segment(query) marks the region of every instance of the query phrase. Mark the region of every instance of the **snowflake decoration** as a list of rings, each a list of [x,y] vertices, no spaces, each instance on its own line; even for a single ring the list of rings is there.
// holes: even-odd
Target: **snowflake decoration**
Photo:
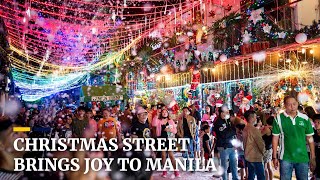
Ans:
[[[250,40],[252,35],[249,33],[247,32],[249,31],[245,31],[245,33],[243,35],[243,42],[246,43],[250,42]]]
[[[213,10],[209,12],[209,17],[210,17],[214,18],[215,16],[215,12]]]
[[[284,39],[286,37],[286,33],[284,32],[280,32],[279,34],[278,32],[278,37],[282,39]]]
[[[264,26],[263,29],[264,33],[265,33],[269,34],[272,28],[272,26],[271,26],[268,24]]]
[[[261,15],[261,13],[265,12],[264,11],[263,8],[259,8],[261,9],[254,10],[251,12],[251,16],[250,16],[249,20],[252,20],[255,25],[258,21],[264,20],[263,19]]]

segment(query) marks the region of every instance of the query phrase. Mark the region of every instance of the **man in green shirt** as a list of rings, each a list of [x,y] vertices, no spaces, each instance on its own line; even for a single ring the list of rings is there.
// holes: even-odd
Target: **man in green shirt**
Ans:
[[[310,165],[313,169],[315,165],[315,149],[312,135],[313,136],[314,132],[310,121],[307,115],[298,112],[298,102],[296,98],[291,96],[286,96],[284,100],[285,111],[277,116],[277,117],[273,124],[273,131],[272,129],[273,137],[272,141],[273,155],[273,162],[276,169],[277,169],[279,164],[278,157],[280,160],[280,179],[285,180],[290,180],[292,177],[292,172],[295,168],[295,173],[298,180],[303,180],[308,179],[308,165],[309,159],[306,144],[308,143],[310,150]],[[280,139],[279,157],[277,155],[277,150]]]

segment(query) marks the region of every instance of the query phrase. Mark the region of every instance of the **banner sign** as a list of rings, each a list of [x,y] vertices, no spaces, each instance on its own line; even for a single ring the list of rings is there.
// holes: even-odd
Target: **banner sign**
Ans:
[[[116,95],[112,96],[93,96],[91,97],[91,101],[103,101],[118,100],[123,100],[123,95]]]

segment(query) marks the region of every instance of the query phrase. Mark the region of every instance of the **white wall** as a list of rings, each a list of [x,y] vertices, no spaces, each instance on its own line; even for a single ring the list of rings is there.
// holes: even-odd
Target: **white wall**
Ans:
[[[302,0],[302,1],[297,3],[296,6],[296,14],[298,27],[299,29],[305,27],[302,25],[311,25],[313,20],[319,21],[319,2],[320,0]]]

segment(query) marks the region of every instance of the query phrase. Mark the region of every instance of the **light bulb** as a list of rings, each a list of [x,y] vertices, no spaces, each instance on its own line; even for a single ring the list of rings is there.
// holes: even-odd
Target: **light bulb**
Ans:
[[[310,51],[310,54],[313,54],[314,52],[314,50],[312,48]]]

